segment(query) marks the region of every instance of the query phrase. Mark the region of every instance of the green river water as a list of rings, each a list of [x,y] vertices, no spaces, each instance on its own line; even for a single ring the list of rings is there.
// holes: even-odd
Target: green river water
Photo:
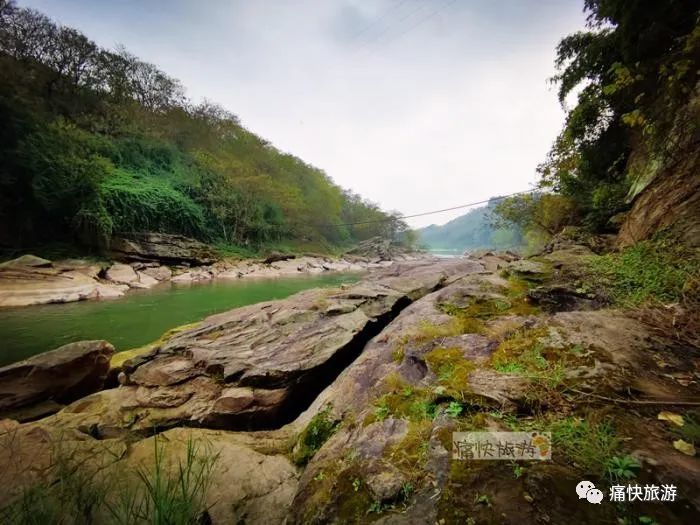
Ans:
[[[149,290],[133,290],[123,297],[109,300],[46,305],[0,310],[0,366],[12,363],[74,341],[96,339],[106,339],[119,351],[141,346],[155,340],[170,328],[200,320],[209,315],[233,308],[273,299],[279,299],[309,288],[336,286],[357,281],[359,274],[326,274],[328,275],[256,280],[217,280],[201,284],[185,285],[163,284]]]

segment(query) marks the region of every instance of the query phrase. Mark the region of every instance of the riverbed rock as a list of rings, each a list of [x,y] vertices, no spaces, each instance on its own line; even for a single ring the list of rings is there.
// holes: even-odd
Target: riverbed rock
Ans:
[[[362,241],[356,246],[348,251],[347,254],[371,259],[377,261],[389,261],[397,259],[397,257],[406,253],[406,249],[398,245],[391,242],[391,240],[378,236]]]
[[[62,271],[74,271],[82,273],[91,278],[97,279],[104,266],[102,263],[97,263],[93,261],[82,259],[64,259],[55,261],[52,264],[53,267]]]
[[[110,243],[110,252],[113,257],[119,260],[136,261],[155,261],[167,264],[184,264],[201,265],[213,263],[216,259],[214,252],[209,246],[193,239],[184,236],[149,232],[131,234],[127,237],[114,237]]]
[[[339,371],[361,351],[366,342],[413,300],[467,274],[481,271],[483,267],[472,261],[450,260],[442,262],[403,263],[377,273],[354,285],[338,289],[324,289],[302,292],[286,299],[247,306],[209,317],[197,325],[170,337],[149,352],[122,364],[122,387],[89,396],[61,412],[61,425],[94,428],[99,435],[116,435],[125,431],[147,431],[154,426],[165,427],[183,423],[229,429],[266,428],[292,420]]]
[[[158,280],[142,271],[137,271],[137,281],[130,284],[131,287],[135,288],[139,288],[146,289],[151,288],[159,284],[159,280]]]
[[[52,261],[29,254],[27,254],[11,260],[1,263],[0,268],[16,268],[18,267],[47,268],[52,266]]]
[[[452,432],[459,430],[454,419],[440,412],[421,416],[416,412],[428,398],[444,405],[456,400],[467,414],[458,423],[471,430],[510,430],[497,415],[507,413],[527,421],[534,394],[543,385],[524,374],[506,373],[491,365],[490,357],[503,341],[526,334],[535,334],[531,344],[573,359],[566,369],[567,381],[558,388],[578,391],[584,406],[595,401],[598,392],[622,398],[625,392],[668,402],[692,399],[692,393],[659,378],[663,369],[654,363],[661,358],[665,369],[688,368],[684,351],[656,354],[659,342],[651,340],[647,328],[621,311],[607,310],[560,312],[550,315],[515,316],[504,312],[478,327],[481,334],[452,335],[454,317],[443,312],[442,305],[465,307],[483,296],[495,298],[506,289],[507,282],[496,275],[468,275],[414,302],[390,323],[290,427],[311,429],[320,416],[339,423],[337,431],[322,445],[304,469],[287,523],[341,523],[381,500],[391,503],[401,502],[401,512],[381,511],[380,523],[462,523],[465,516],[479,515],[478,523],[539,523],[538,517],[548,513],[548,498],[557,493],[560,509],[576,503],[575,483],[583,475],[569,463],[555,476],[544,476],[548,463],[528,465],[528,476],[540,480],[536,488],[526,480],[531,504],[539,510],[532,514],[516,511],[523,502],[510,509],[507,501],[523,499],[523,481],[515,481],[512,471],[485,463],[479,466],[450,459]],[[685,482],[690,500],[696,499],[692,487],[700,470],[700,461],[673,452],[668,434],[656,443],[654,454],[666,453],[665,468],[654,467],[664,476],[676,468],[683,470],[674,478]],[[456,386],[449,383],[460,363],[453,360],[451,367],[433,369],[427,356],[442,349],[465,361],[465,376]],[[551,409],[552,417],[569,418],[568,408],[555,407],[545,393],[538,393],[539,410]],[[615,421],[629,436],[631,420],[620,421],[630,410],[623,403],[615,413]],[[635,432],[646,433],[647,421],[637,419]],[[488,494],[489,504],[473,503],[479,494]],[[410,496],[402,492],[402,480],[410,480]],[[462,387],[464,397],[448,392],[453,386]],[[610,403],[599,400],[600,410],[614,410]],[[391,431],[397,421],[403,425],[403,432]],[[587,516],[586,523],[595,523],[600,515]],[[651,407],[649,411],[654,419],[659,407]],[[597,408],[590,409],[593,422]],[[653,456],[646,447],[644,457]]]
[[[105,274],[106,279],[118,284],[125,284],[130,285],[130,284],[138,281],[138,276],[135,270],[130,265],[117,263],[108,268]]]
[[[196,268],[189,271],[184,272],[176,275],[171,278],[171,282],[176,283],[193,283],[207,281],[211,280],[213,277],[212,273],[206,268]]]
[[[527,295],[531,303],[538,305],[547,311],[552,312],[595,309],[603,306],[607,302],[602,298],[593,293],[586,290],[574,288],[573,286],[564,284],[548,284],[535,287],[528,291]]]
[[[97,283],[95,290],[95,298],[100,299],[110,299],[120,297],[124,295],[128,291],[130,287],[127,285],[116,285],[101,283]]]
[[[696,489],[700,460],[673,449],[678,431],[656,417],[662,406],[686,415],[683,404],[698,398],[696,349],[675,346],[626,311],[578,309],[587,305],[558,305],[545,313],[528,302],[527,290],[552,290],[564,272],[548,272],[554,260],[537,267],[534,283],[512,283],[500,269],[489,273],[484,260],[451,260],[397,264],[372,272],[360,282],[335,289],[314,290],[209,317],[198,325],[167,336],[122,366],[123,386],[96,392],[39,421],[23,424],[0,421],[0,438],[12,436],[13,454],[0,449],[0,481],[10,485],[13,498],[22,493],[16,487],[49,467],[55,436],[67,436],[79,457],[100,456],[98,444],[109,450],[110,465],[99,464],[107,479],[136,478],[139,466],[153,469],[156,445],[160,446],[166,472],[176,472],[190,444],[214,459],[204,521],[215,523],[417,523],[462,523],[470,516],[478,523],[562,523],[579,502],[574,487],[581,478],[606,483],[557,447],[554,462],[528,462],[520,472],[506,461],[469,462],[451,459],[453,432],[468,430],[547,430],[544,424],[586,425],[585,430],[610,421],[622,454],[631,454],[644,463],[639,475],[658,485],[671,477],[678,488],[679,502],[652,509],[666,523],[681,523],[700,508]],[[589,504],[583,511],[581,523],[615,522],[614,508]],[[536,358],[533,370],[521,370],[520,351],[526,359]],[[491,301],[499,306],[494,311],[469,308]],[[510,367],[496,364],[494,358],[508,356]]]
[[[145,268],[140,272],[157,280],[158,281],[166,281],[171,279],[172,275],[172,271],[169,267],[165,266],[157,266],[155,267]]]
[[[396,499],[407,482],[407,480],[400,470],[387,461],[378,460],[370,463],[365,475],[365,479],[370,491],[376,500],[381,502]]]
[[[525,280],[535,282],[543,282],[551,273],[545,265],[541,262],[525,259],[521,259],[509,263],[506,267],[507,271],[516,276]]]
[[[64,271],[54,268],[23,266],[7,266],[0,269],[0,307],[24,306],[51,303],[64,303],[97,297],[97,281],[85,274],[77,271]]]
[[[266,422],[272,422],[278,415],[280,409],[288,397],[290,392],[289,388],[271,389],[261,389],[246,387],[232,387],[223,389],[220,396],[208,410],[203,422],[205,426],[214,428],[225,427],[230,419],[234,418],[242,424],[246,421],[251,425],[256,425],[260,426]]]
[[[54,400],[60,403],[67,403],[98,390],[103,387],[109,368],[109,361],[114,351],[113,346],[107,342],[98,340],[70,343],[59,348],[4,367],[0,368],[0,411],[6,411],[48,400]]]

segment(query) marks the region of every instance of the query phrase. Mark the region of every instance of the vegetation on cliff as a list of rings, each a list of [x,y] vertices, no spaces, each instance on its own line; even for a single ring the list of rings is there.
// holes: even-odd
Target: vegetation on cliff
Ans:
[[[336,224],[390,219],[389,215],[354,193],[340,188],[322,171],[289,154],[283,153],[245,128],[234,114],[210,102],[195,104],[188,100],[179,81],[122,49],[110,50],[101,48],[77,30],[56,24],[35,10],[17,7],[12,1],[0,0],[0,171],[0,245],[19,247],[60,240],[99,246],[116,232],[152,231],[182,234],[205,241],[249,247],[267,243],[297,242],[321,248],[342,245],[379,235],[391,237],[407,227],[399,219],[338,228]]]
[[[673,0],[661,3],[614,0],[586,0],[585,9],[588,14],[588,30],[569,35],[559,42],[555,64],[559,72],[551,79],[558,87],[559,100],[567,110],[565,125],[545,161],[539,166],[540,186],[556,195],[556,202],[549,196],[508,199],[498,207],[508,221],[554,233],[565,224],[580,224],[594,232],[615,231],[635,197],[663,170],[678,170],[678,159],[693,158],[696,168],[687,170],[687,178],[697,177],[698,83],[697,72],[700,68],[700,4],[696,1]],[[566,102],[575,95],[576,101],[570,108]],[[561,216],[570,219],[562,225]],[[543,216],[552,220],[534,220]]]

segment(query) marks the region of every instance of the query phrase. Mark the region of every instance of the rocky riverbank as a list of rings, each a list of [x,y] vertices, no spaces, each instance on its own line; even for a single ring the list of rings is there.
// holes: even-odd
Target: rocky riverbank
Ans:
[[[336,289],[305,291],[289,298],[231,310],[170,335],[150,349],[120,364],[118,386],[81,397],[51,416],[24,423],[8,418],[0,423],[1,508],[17,513],[12,504],[37,487],[51,487],[63,474],[55,467],[57,450],[67,451],[69,462],[88,472],[92,487],[104,487],[92,520],[109,522],[107,511],[148,472],[164,467],[174,477],[196,443],[207,467],[207,488],[201,504],[212,523],[569,523],[574,509],[579,523],[614,522],[626,514],[651,516],[663,523],[688,523],[699,511],[700,462],[691,443],[699,420],[693,406],[698,397],[697,349],[681,345],[672,332],[653,329],[634,312],[610,307],[610,298],[593,283],[582,285],[589,259],[598,257],[586,246],[563,243],[534,259],[522,260],[511,254],[483,254],[476,258],[405,261],[372,270],[363,281]],[[452,459],[452,432],[470,430],[551,431],[554,461],[513,463],[508,461],[474,462]],[[597,506],[579,502],[574,486],[583,478],[606,490],[617,481],[675,485],[679,494],[673,504],[641,504],[633,511],[605,502]],[[34,404],[51,393],[23,396]],[[0,370],[0,381],[12,374]]]
[[[152,261],[115,262],[111,263],[76,259],[52,261],[31,255],[25,255],[10,261],[0,264],[0,307],[11,307],[53,303],[63,303],[93,299],[109,299],[122,296],[132,289],[148,289],[163,283],[188,284],[209,281],[215,279],[243,279],[288,277],[321,274],[325,272],[361,272],[372,269],[388,267],[395,262],[421,259],[427,257],[422,254],[397,254],[393,260],[348,255],[338,258],[319,256],[289,256],[285,259],[268,262],[264,260],[243,260],[223,259],[208,265],[191,266],[184,264],[169,266]]]

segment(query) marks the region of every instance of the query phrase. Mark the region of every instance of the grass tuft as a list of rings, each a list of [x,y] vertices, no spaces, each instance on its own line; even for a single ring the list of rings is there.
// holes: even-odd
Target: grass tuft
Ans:
[[[594,258],[589,263],[593,274],[592,279],[596,279],[608,289],[616,303],[625,306],[634,306],[648,301],[675,302],[682,299],[686,289],[692,288],[692,283],[700,279],[700,253],[697,248],[691,248],[667,234],[661,234],[653,239],[641,242],[618,253],[613,253]]]
[[[64,447],[58,446],[50,472],[45,477],[46,481],[27,488],[15,503],[0,511],[0,522],[22,525],[58,525],[102,523],[120,525],[144,524],[165,525],[189,525],[206,521],[208,516],[205,500],[210,485],[212,472],[218,456],[196,444],[192,439],[188,440],[184,461],[179,461],[176,466],[166,461],[165,450],[161,443],[162,438],[155,436],[154,441],[154,461],[151,467],[141,466],[136,471],[136,476],[108,476],[107,465],[96,461],[97,457],[79,458]],[[111,465],[112,469],[119,468],[119,463]]]

